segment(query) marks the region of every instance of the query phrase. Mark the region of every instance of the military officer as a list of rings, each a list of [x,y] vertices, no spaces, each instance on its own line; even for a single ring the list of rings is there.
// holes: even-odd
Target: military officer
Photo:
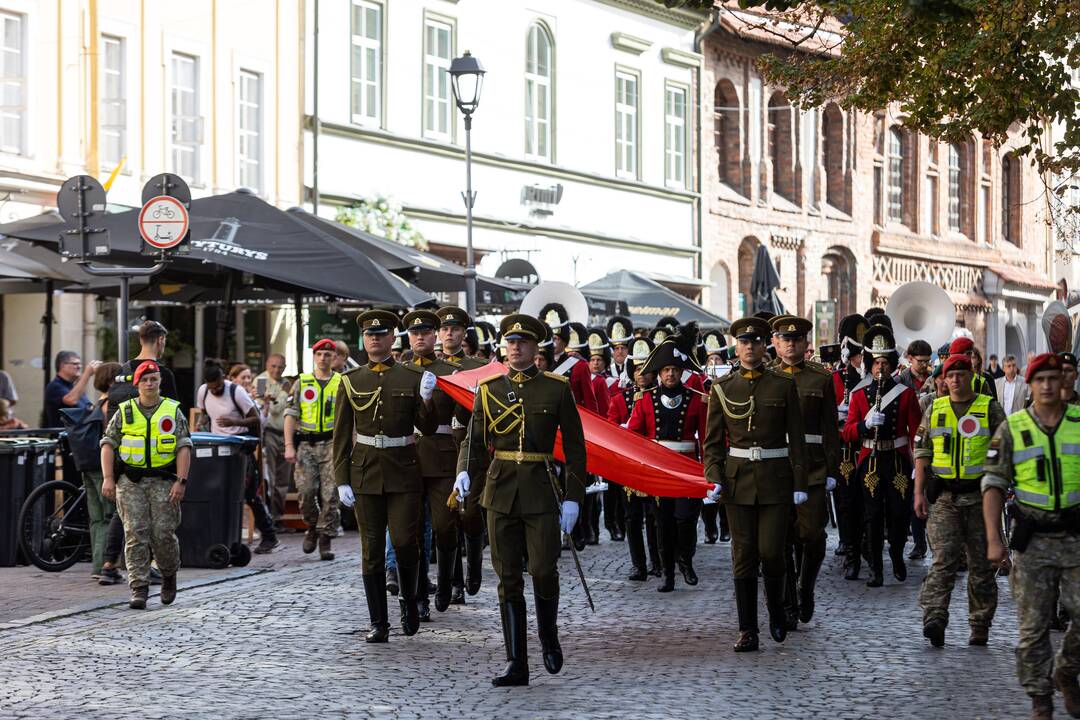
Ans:
[[[949,392],[946,396],[937,398],[924,413],[916,435],[914,511],[917,516],[926,519],[930,541],[934,549],[933,563],[922,585],[919,602],[923,610],[923,634],[936,648],[944,645],[949,605],[957,573],[966,555],[968,565],[969,645],[985,646],[997,603],[995,569],[986,559],[986,533],[982,515],[980,485],[992,434],[1005,417],[1001,406],[987,395],[976,394],[972,387],[973,364],[965,355],[954,355],[944,363],[943,372]]]
[[[809,333],[813,326],[809,320],[788,315],[774,318],[772,322],[773,342],[778,358],[775,369],[793,377],[798,392],[806,436],[807,454],[808,501],[795,508],[789,530],[789,540],[785,554],[787,566],[786,603],[788,630],[795,629],[799,621],[806,623],[813,617],[815,606],[814,590],[817,577],[826,553],[826,527],[828,523],[828,493],[836,488],[841,452],[836,401],[831,373],[819,364],[805,360]]]
[[[479,503],[465,503],[460,522],[463,531],[467,573],[463,572],[461,565],[461,542],[456,556],[451,604],[464,604],[464,592],[475,596],[481,587],[484,540],[484,520]],[[465,354],[463,342],[473,321],[463,309],[455,306],[445,306],[435,312],[440,321],[439,336],[442,347],[442,359],[459,370],[472,370],[486,365],[485,361]],[[457,406],[451,424],[457,449],[465,439],[469,411]],[[482,493],[484,479],[481,475],[474,484],[473,492],[478,498]]]
[[[160,393],[161,373],[159,365],[153,360],[144,360],[135,370],[131,380],[140,394],[118,406],[100,441],[103,480],[102,496],[115,501],[124,526],[126,560],[129,573],[130,609],[145,609],[150,579],[151,550],[162,576],[161,603],[170,605],[176,597],[176,574],[180,564],[180,547],[175,532],[180,523],[180,504],[184,496],[190,467],[192,445],[185,419],[176,400],[162,397]],[[122,474],[117,482],[117,468]]]
[[[331,542],[340,524],[340,510],[333,469],[332,440],[335,416],[335,406],[341,375],[331,369],[336,353],[336,342],[324,338],[313,345],[314,373],[300,373],[294,386],[285,414],[285,460],[296,464],[295,477],[301,512],[308,527],[302,547],[304,554],[314,552],[317,542],[321,560],[332,560]]]
[[[452,434],[452,421],[457,409],[457,403],[443,391],[436,389],[432,398],[432,408],[436,426],[435,434],[419,435],[415,441],[424,488],[422,492],[426,501],[427,510],[421,509],[417,541],[423,549],[424,514],[430,514],[432,535],[437,552],[437,572],[435,608],[442,613],[450,606],[454,565],[458,548],[459,518],[446,504],[452,490],[456,468],[457,445]],[[402,323],[406,329],[412,354],[408,364],[438,376],[454,374],[456,367],[435,356],[436,332],[441,323],[439,316],[431,310],[417,309],[404,316]],[[422,551],[420,578],[418,592],[422,620],[428,593],[426,563]]]
[[[1019,636],[1016,652],[1018,680],[1032,700],[1032,720],[1047,720],[1053,716],[1053,687],[1061,690],[1070,717],[1080,717],[1080,623],[1070,623],[1055,658],[1049,628],[1055,613],[1054,587],[1060,587],[1060,600],[1074,619],[1080,615],[1080,407],[1062,400],[1062,358],[1049,353],[1037,356],[1027,366],[1025,379],[1031,389],[1032,404],[1003,421],[991,439],[982,485],[988,559],[996,565],[1006,565],[1010,554],[1002,542],[1001,518],[1007,492],[1015,495],[1010,512],[1013,518],[1009,550],[1013,551],[1010,582],[1017,609]]]
[[[700,446],[706,430],[706,407],[703,400],[703,393],[682,382],[684,372],[697,370],[691,356],[697,335],[696,323],[690,323],[658,345],[642,368],[641,374],[657,377],[657,385],[642,392],[635,404],[626,428],[670,449],[696,459],[700,457]],[[659,542],[665,580],[657,591],[666,593],[674,590],[676,563],[687,585],[698,585],[698,577],[693,566],[697,540],[697,527],[702,501],[697,498],[661,497],[658,501],[657,517]]]
[[[735,337],[739,366],[731,373],[715,381],[710,391],[704,454],[705,479],[714,484],[709,496],[723,500],[730,524],[734,580],[740,635],[734,647],[736,652],[756,651],[759,647],[757,617],[757,581],[759,566],[763,576],[771,637],[782,643],[787,633],[783,607],[784,573],[784,548],[792,507],[806,501],[808,488],[805,434],[797,387],[791,376],[764,367],[765,343],[772,330],[764,319],[748,316],[733,323],[729,332]]]
[[[499,579],[498,590],[507,661],[506,670],[492,679],[495,686],[527,685],[529,679],[523,573],[524,558],[527,553],[544,664],[549,673],[558,673],[564,661],[557,631],[559,580],[557,565],[560,549],[560,533],[569,534],[578,518],[584,495],[586,456],[581,421],[568,381],[562,376],[539,371],[534,364],[539,343],[548,338],[548,327],[535,317],[513,313],[502,320],[501,328],[507,347],[508,374],[496,374],[479,383],[468,436],[460,452],[455,492],[464,500],[470,496],[471,478],[480,475],[489,460],[489,447],[493,448],[481,502],[487,513],[492,562]],[[556,432],[561,430],[565,460],[564,484],[560,488],[551,469]]]
[[[395,313],[375,308],[357,316],[369,362],[342,375],[338,391],[333,439],[334,470],[340,501],[347,507],[354,507],[362,543],[362,574],[371,625],[365,641],[377,644],[388,641],[389,627],[386,603],[385,546],[387,529],[396,554],[400,587],[401,624],[405,636],[416,634],[420,623],[417,602],[419,548],[417,541],[423,483],[413,428],[427,436],[436,432],[438,421],[432,402],[437,376],[420,368],[396,362],[389,355],[399,323]]]

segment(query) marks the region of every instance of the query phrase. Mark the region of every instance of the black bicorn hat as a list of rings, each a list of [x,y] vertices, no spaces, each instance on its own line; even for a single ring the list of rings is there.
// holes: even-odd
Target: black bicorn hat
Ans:
[[[869,327],[870,324],[864,316],[860,314],[853,314],[844,317],[840,322],[838,329],[838,341],[842,346],[846,346],[856,351],[861,349],[864,335]]]
[[[677,333],[669,337],[656,346],[642,370],[644,372],[659,372],[663,367],[674,366],[700,373],[700,367],[694,357],[694,353],[697,340],[697,325],[694,321],[680,327]]]

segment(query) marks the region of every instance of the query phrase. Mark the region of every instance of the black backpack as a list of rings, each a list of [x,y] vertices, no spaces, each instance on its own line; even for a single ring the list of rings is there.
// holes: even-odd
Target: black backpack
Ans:
[[[102,409],[102,400],[92,406],[77,408],[60,408],[60,416],[67,433],[67,444],[76,469],[80,472],[101,471],[99,444],[105,427],[105,418]]]

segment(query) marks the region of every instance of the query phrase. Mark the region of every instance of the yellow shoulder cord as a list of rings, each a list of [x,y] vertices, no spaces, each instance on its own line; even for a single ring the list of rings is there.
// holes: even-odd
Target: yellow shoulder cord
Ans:
[[[358,392],[354,390],[348,377],[342,374],[342,381],[346,388],[349,401],[355,412],[361,413],[374,405],[381,395],[382,386],[373,391],[367,392]],[[368,399],[361,405],[357,403],[357,398],[361,399],[366,398]]]
[[[515,403],[508,405],[493,396],[487,385],[481,385],[481,391],[482,405],[485,418],[485,431],[489,430],[496,435],[505,435],[520,427],[523,431],[523,413],[520,405]],[[492,414],[489,403],[494,403],[500,412],[497,416]]]
[[[752,394],[748,401],[734,401],[729,399],[724,393],[719,383],[713,384],[713,386],[721,405],[724,414],[733,420],[737,420],[748,419],[748,431],[750,426],[750,420],[755,410],[755,398]],[[740,408],[737,411],[732,409],[733,407]]]

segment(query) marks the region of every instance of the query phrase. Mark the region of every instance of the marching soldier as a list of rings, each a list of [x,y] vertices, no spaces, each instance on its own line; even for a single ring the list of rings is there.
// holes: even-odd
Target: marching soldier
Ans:
[[[806,436],[807,454],[808,500],[795,508],[789,532],[789,540],[785,554],[787,569],[786,606],[788,613],[788,630],[795,629],[799,621],[806,623],[813,617],[815,606],[814,590],[817,577],[826,554],[826,527],[828,523],[828,493],[836,488],[841,449],[832,374],[816,363],[805,361],[809,333],[813,324],[807,319],[791,316],[781,316],[772,321],[773,341],[779,359],[774,369],[793,377],[798,392]]]
[[[461,571],[461,544],[456,557],[451,604],[464,604],[464,593],[475,596],[481,587],[484,540],[484,520],[479,503],[465,503],[461,518],[467,567],[467,574]],[[442,347],[444,361],[459,370],[472,370],[486,365],[483,360],[466,355],[462,344],[473,321],[464,310],[455,306],[445,306],[435,312],[440,321],[439,336]],[[454,441],[458,450],[465,439],[469,413],[459,406],[456,410],[451,423]],[[478,498],[482,494],[484,478],[480,476],[472,490]]]
[[[185,493],[191,458],[191,441],[186,422],[178,401],[160,396],[161,373],[159,365],[153,360],[145,360],[136,369],[131,379],[140,394],[118,406],[100,441],[103,480],[102,496],[115,501],[124,526],[126,560],[129,573],[130,609],[145,609],[150,581],[151,550],[162,576],[160,599],[163,605],[170,605],[176,597],[176,574],[180,564],[180,548],[175,532],[180,523],[180,505]],[[116,455],[119,459],[120,480],[116,480]]]
[[[855,560],[851,554],[861,552],[856,538],[861,510],[861,490],[853,484],[853,473],[860,450],[860,443],[842,440],[838,482],[835,492],[836,506],[836,518],[839,541],[835,554],[845,556],[845,572],[849,573]],[[856,314],[842,318],[839,328],[839,339],[841,358],[841,367],[833,372],[833,376],[838,413],[838,422],[841,428],[845,425],[852,393],[869,383],[871,378],[866,378],[862,364],[862,340],[868,326],[864,316]]]
[[[1065,403],[1062,398],[1062,359],[1048,352],[1033,359],[1027,367],[1025,378],[1032,392],[1032,406],[1011,415],[999,426],[991,441],[982,482],[984,518],[989,561],[1001,566],[1008,564],[1009,552],[1002,542],[1001,518],[1007,492],[1015,496],[1009,512],[1013,518],[1009,550],[1014,551],[1010,582],[1018,613],[1017,674],[1022,687],[1032,699],[1032,720],[1052,718],[1054,686],[1062,692],[1069,716],[1080,717],[1080,623],[1070,623],[1055,658],[1048,628],[1056,614],[1054,588],[1060,587],[1060,600],[1073,618],[1080,617],[1080,522],[1080,406]]]
[[[590,370],[593,374],[594,392],[597,398],[599,414],[605,417],[609,417],[611,404],[620,393],[619,376],[608,374],[612,356],[612,347],[604,328],[592,328],[588,334],[588,346]],[[604,523],[612,541],[623,541],[625,536],[626,495],[621,485],[608,479],[603,479],[607,486],[603,494],[603,507]],[[593,502],[593,513],[598,514],[599,506]],[[592,518],[593,525],[598,527],[598,518]],[[625,352],[620,372],[625,368]]]
[[[914,511],[924,521],[929,515],[928,532],[934,550],[933,563],[922,585],[919,602],[923,610],[923,634],[936,648],[944,645],[949,605],[957,573],[967,553],[970,645],[985,646],[997,603],[995,569],[986,559],[986,533],[982,512],[980,486],[992,434],[1005,418],[999,403],[988,396],[975,393],[971,385],[972,363],[965,355],[949,357],[942,368],[948,389],[948,395],[935,399],[923,415],[916,437]]]
[[[682,378],[684,371],[695,369],[691,355],[697,332],[695,322],[680,329],[679,335],[669,338],[656,348],[642,368],[642,375],[653,375],[658,378],[656,387],[643,391],[640,399],[635,402],[628,424],[628,430],[642,435],[670,449],[696,459],[700,457],[700,444],[705,435],[706,408],[700,392],[684,384]],[[658,501],[657,519],[659,543],[665,579],[658,592],[673,592],[676,561],[687,585],[694,586],[699,580],[693,565],[697,539],[697,526],[701,503],[701,499],[661,497]]]
[[[498,590],[507,662],[505,670],[491,681],[496,686],[528,685],[529,679],[523,573],[526,550],[533,587],[538,628],[545,668],[554,675],[562,668],[563,658],[557,630],[559,579],[557,564],[561,546],[560,535],[570,533],[578,518],[584,495],[586,456],[581,420],[567,379],[559,375],[541,372],[534,366],[538,346],[550,333],[542,321],[523,314],[512,314],[503,319],[500,326],[507,345],[508,374],[495,375],[479,383],[468,434],[459,456],[455,492],[464,501],[471,492],[471,478],[480,476],[489,460],[489,447],[493,448],[481,502],[487,513],[492,562],[499,579]],[[560,488],[552,470],[554,442],[560,429],[565,460],[564,484]]]
[[[436,432],[437,418],[432,402],[437,379],[433,373],[395,362],[390,355],[395,333],[399,328],[397,315],[389,311],[376,309],[361,313],[356,319],[363,332],[363,343],[369,362],[342,375],[337,397],[333,444],[335,478],[341,503],[354,509],[362,540],[362,574],[371,625],[366,641],[370,643],[388,642],[389,626],[386,602],[385,549],[387,529],[397,558],[400,589],[401,626],[406,637],[415,634],[420,626],[417,599],[419,561],[418,526],[424,485],[415,442],[414,428],[426,435]]]
[[[633,325],[630,319],[623,316],[615,316],[609,320],[606,328],[612,351],[612,359],[608,374],[615,378],[620,385],[633,385],[633,380],[626,371],[625,364],[629,354],[629,345],[634,338]]]
[[[882,587],[883,581],[882,555],[887,525],[889,537],[889,549],[894,577],[902,583],[907,577],[904,552],[910,521],[911,447],[920,419],[918,400],[910,388],[896,381],[892,374],[899,360],[892,333],[886,326],[874,325],[864,335],[864,365],[869,366],[872,382],[853,393],[842,437],[846,442],[860,442],[862,446],[854,474],[853,486],[861,488],[865,530],[868,534],[871,575],[867,582],[867,587]],[[863,524],[861,517],[855,531],[855,543],[848,556],[850,564],[845,577],[851,581],[859,578]]]
[[[708,387],[717,379],[730,370],[727,359],[727,348],[723,333],[718,330],[709,330],[703,334],[701,344],[698,350],[701,364],[706,375]],[[728,526],[726,512],[721,504],[706,497],[702,506],[702,517],[705,533],[705,543],[714,545],[718,540],[722,542],[730,542],[730,532]]]
[[[317,542],[321,560],[332,560],[331,542],[340,524],[339,501],[334,480],[332,441],[335,417],[335,407],[341,375],[331,369],[337,349],[334,341],[324,338],[313,345],[314,373],[301,373],[294,385],[293,392],[285,412],[285,460],[295,464],[295,477],[301,512],[308,527],[302,548],[305,555],[314,552]]]
[[[734,322],[729,332],[735,337],[739,365],[733,372],[713,382],[709,397],[707,430],[704,445],[704,475],[714,486],[709,496],[723,500],[730,524],[733,572],[740,633],[735,652],[755,651],[759,648],[757,614],[757,582],[759,567],[763,576],[771,637],[782,643],[787,633],[783,607],[784,573],[784,547],[793,504],[798,505],[807,500],[807,455],[797,387],[791,376],[764,367],[765,341],[772,330],[766,321],[751,316]]]
[[[446,504],[451,494],[456,470],[456,455],[458,447],[452,435],[452,423],[457,407],[456,402],[442,390],[435,390],[432,399],[432,409],[436,428],[434,434],[417,436],[416,447],[424,487],[422,491],[431,520],[432,536],[437,552],[437,573],[435,607],[438,612],[445,612],[451,600],[453,574],[459,535],[458,518]],[[434,311],[419,309],[407,314],[401,321],[408,334],[409,344],[412,354],[410,364],[438,377],[453,374],[456,370],[454,366],[435,357],[436,331],[442,321]],[[428,596],[426,555],[423,551],[423,533],[425,511],[421,502],[417,541],[422,549],[418,593],[422,621]]]

